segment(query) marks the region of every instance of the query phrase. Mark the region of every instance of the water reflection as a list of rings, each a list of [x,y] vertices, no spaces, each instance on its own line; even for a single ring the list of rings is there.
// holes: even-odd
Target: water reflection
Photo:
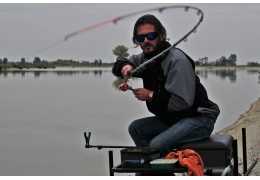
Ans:
[[[197,75],[201,77],[202,78],[207,79],[209,74],[215,75],[216,77],[220,77],[222,80],[229,79],[229,80],[231,83],[235,83],[237,79],[237,70],[235,69],[203,69],[199,70],[196,70]]]
[[[260,70],[254,69],[250,69],[252,70],[247,70],[247,73],[253,75],[257,74],[258,80],[258,84],[260,84]]]
[[[70,76],[79,74],[90,75],[94,75],[94,76],[99,78],[101,77],[103,73],[110,72],[112,71],[110,70],[58,70],[56,71],[0,71],[0,76],[5,77],[5,78],[9,76],[7,75],[11,75],[14,77],[20,76],[23,78],[24,78],[26,74],[33,74],[34,78],[37,79],[42,75],[50,74],[54,74],[58,76]]]
[[[83,129],[95,132],[96,142],[103,144],[123,144],[130,145],[133,143],[128,135],[127,130],[128,125],[131,120],[150,115],[146,109],[145,104],[137,102],[132,93],[121,93],[114,90],[111,86],[111,82],[115,79],[111,72],[111,68],[101,69],[81,70],[69,69],[57,71],[30,71],[0,72],[1,91],[0,98],[2,103],[0,103],[0,112],[1,118],[0,125],[1,129],[0,134],[0,156],[2,162],[7,162],[8,166],[4,163],[0,163],[0,175],[17,175],[21,174],[34,175],[44,174],[53,175],[72,175],[76,174],[78,175],[107,174],[106,167],[100,166],[100,162],[104,162],[106,155],[88,151],[86,157],[86,152],[84,149],[84,141],[81,134]],[[241,113],[248,109],[251,103],[254,102],[259,95],[259,91],[260,71],[251,71],[237,69],[232,71],[218,70],[201,68],[197,72],[200,76],[209,93],[210,98],[221,107],[221,112],[214,129],[216,132],[236,121]],[[140,81],[136,79],[133,83],[134,87],[139,87]],[[33,81],[23,81],[23,79],[33,79],[41,77]],[[74,77],[79,78],[76,82]],[[120,157],[116,157],[118,161],[119,162]],[[230,80],[236,83],[231,84]],[[65,81],[60,81],[60,79],[65,79]],[[110,123],[104,123],[105,120]]]
[[[40,78],[41,75],[52,74],[54,74],[58,76],[71,76],[79,74],[88,75],[93,75],[98,78],[100,78],[101,77],[103,73],[111,73],[111,69],[107,69],[83,70],[75,70],[71,69],[73,70],[62,70],[50,71],[46,70],[40,71],[0,71],[0,76],[4,77],[4,78],[8,77],[9,74],[15,77],[18,76],[22,76],[20,77],[25,78],[25,75],[29,74],[33,74],[33,77],[36,79]],[[208,76],[211,75],[218,77],[222,80],[226,80],[227,79],[232,83],[236,83],[237,79],[237,71],[243,71],[239,69],[220,69],[204,68],[202,69],[196,69],[196,73],[199,77],[204,79],[208,79]],[[246,69],[246,73],[249,75],[256,75],[258,78],[258,82],[260,85],[260,69]]]
[[[40,72],[35,71],[34,73],[34,77],[37,78],[41,77],[40,76]]]

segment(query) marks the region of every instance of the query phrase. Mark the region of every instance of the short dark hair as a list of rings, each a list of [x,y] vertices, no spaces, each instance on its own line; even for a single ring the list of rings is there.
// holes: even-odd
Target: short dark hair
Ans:
[[[139,18],[136,22],[134,26],[133,35],[132,39],[133,43],[137,43],[135,41],[135,37],[137,34],[137,30],[140,25],[149,24],[154,25],[156,31],[159,35],[160,40],[162,41],[166,41],[166,38],[167,34],[166,30],[162,24],[155,16],[150,14],[147,14]]]

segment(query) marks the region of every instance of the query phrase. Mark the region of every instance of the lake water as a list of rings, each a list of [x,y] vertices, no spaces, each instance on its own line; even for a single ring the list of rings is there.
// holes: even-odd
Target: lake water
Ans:
[[[0,175],[108,175],[108,158],[106,150],[99,151],[92,149],[88,150],[84,148],[85,143],[83,135],[83,131],[91,131],[92,135],[91,144],[124,145],[133,145],[127,131],[129,123],[133,120],[151,114],[147,111],[144,102],[136,101],[131,92],[122,93],[116,90],[111,86],[114,79],[109,68],[104,70],[79,70],[75,71],[65,70],[54,72],[43,71],[33,72],[0,72],[0,85],[1,89],[0,100]],[[260,70],[201,70],[197,72],[208,91],[209,97],[221,107],[221,114],[218,119],[215,128],[215,132],[231,124],[238,119],[239,115],[247,110],[251,104],[260,96]],[[137,87],[141,85],[141,81],[136,80],[132,82],[133,87]],[[115,164],[119,162],[118,150],[116,151],[115,158]]]

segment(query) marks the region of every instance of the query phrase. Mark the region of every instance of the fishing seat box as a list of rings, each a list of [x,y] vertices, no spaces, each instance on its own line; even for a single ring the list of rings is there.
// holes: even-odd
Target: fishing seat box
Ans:
[[[188,148],[193,149],[200,154],[201,157],[204,163],[205,168],[209,168],[216,167],[223,168],[228,166],[231,162],[231,160],[233,156],[233,150],[232,145],[233,141],[233,137],[229,135],[228,135],[215,134],[210,136],[210,138],[202,141],[197,141],[197,142],[184,145],[182,148]]]
[[[121,164],[124,166],[131,167],[129,166],[135,167],[142,166],[143,164],[148,162],[152,160],[160,158],[160,154],[159,150],[157,150],[145,147],[141,148],[142,147],[138,147],[134,148],[130,148],[122,149],[121,152]]]
[[[212,168],[222,170],[226,167],[231,164],[231,161],[233,157],[232,142],[233,144],[233,137],[229,135],[214,134],[207,139],[202,141],[198,141],[184,145],[177,149],[185,149],[187,148],[192,149],[199,153],[204,163],[205,169],[212,169]],[[121,150],[121,163],[122,167],[141,167],[143,164],[155,159],[161,158],[161,153],[153,149],[147,148],[127,148]]]

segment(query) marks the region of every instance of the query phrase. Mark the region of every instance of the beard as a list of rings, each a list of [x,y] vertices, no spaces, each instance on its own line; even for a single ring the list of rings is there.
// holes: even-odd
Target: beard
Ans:
[[[149,59],[158,54],[163,50],[164,50],[164,47],[165,41],[159,41],[159,39],[156,43],[146,42],[144,44],[143,43],[141,47],[143,51],[144,56]]]
[[[159,42],[155,44],[151,44],[150,42],[147,42],[140,47],[142,48],[145,59],[149,59],[153,57],[161,52],[167,48],[171,46],[171,44],[169,42],[165,41],[159,41]]]
[[[156,51],[158,45],[156,45],[152,44],[148,42],[144,44],[141,46],[141,47],[143,51],[143,52],[145,55],[149,55]]]

